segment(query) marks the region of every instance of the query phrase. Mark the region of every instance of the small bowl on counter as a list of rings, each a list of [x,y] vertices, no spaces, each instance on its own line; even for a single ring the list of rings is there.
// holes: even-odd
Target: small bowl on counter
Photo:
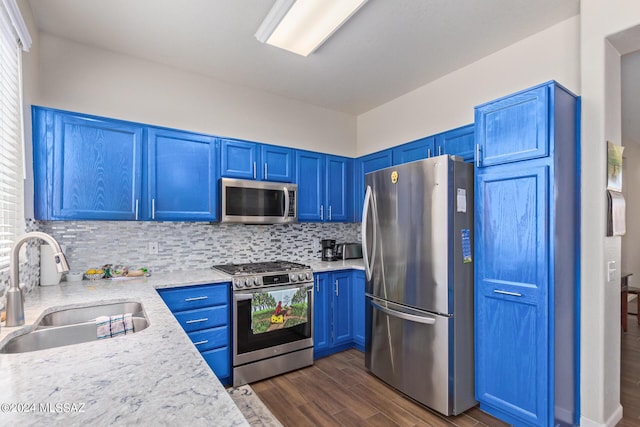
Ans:
[[[84,274],[83,272],[67,272],[66,275],[66,281],[69,282],[78,282],[82,281]]]

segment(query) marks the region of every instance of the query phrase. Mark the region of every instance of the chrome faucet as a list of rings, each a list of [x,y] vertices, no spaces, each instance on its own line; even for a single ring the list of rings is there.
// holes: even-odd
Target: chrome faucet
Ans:
[[[9,287],[6,293],[6,325],[7,327],[24,325],[24,298],[21,290],[19,286],[19,252],[22,245],[28,240],[34,238],[41,239],[53,247],[54,257],[56,268],[59,273],[68,272],[69,268],[66,258],[58,242],[51,236],[42,232],[30,232],[21,236],[12,246],[10,262],[10,276]]]

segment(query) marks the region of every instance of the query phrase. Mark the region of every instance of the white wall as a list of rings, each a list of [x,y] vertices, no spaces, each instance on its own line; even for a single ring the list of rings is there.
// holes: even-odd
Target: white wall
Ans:
[[[253,89],[229,84],[200,75],[152,62],[68,41],[45,33],[40,33],[40,91],[37,103],[44,106],[187,130],[350,156],[356,154],[356,117],[350,115],[307,104]]]
[[[629,36],[621,35],[615,38],[615,46],[607,42],[607,37],[640,24],[640,3],[633,0],[621,0],[614,2],[603,0],[582,0],[580,20],[581,44],[581,91],[582,99],[581,140],[582,172],[581,176],[582,218],[581,247],[581,421],[582,427],[599,426],[614,426],[621,417],[619,364],[620,360],[620,285],[618,277],[620,262],[620,238],[605,238],[606,140],[621,142],[621,105],[620,55],[616,47],[629,42]],[[618,270],[609,282],[606,278],[606,264],[615,261]]]
[[[579,47],[579,17],[575,16],[443,77],[435,81],[365,113],[358,117],[358,156],[464,125],[472,123],[475,106],[549,80],[555,80],[577,94],[580,90]]]

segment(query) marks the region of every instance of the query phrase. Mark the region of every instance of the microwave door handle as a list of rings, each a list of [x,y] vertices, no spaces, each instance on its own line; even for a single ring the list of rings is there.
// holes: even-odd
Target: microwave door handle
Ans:
[[[284,187],[284,198],[285,209],[283,217],[286,219],[288,217],[290,206],[290,201],[289,192],[287,188],[288,187]]]

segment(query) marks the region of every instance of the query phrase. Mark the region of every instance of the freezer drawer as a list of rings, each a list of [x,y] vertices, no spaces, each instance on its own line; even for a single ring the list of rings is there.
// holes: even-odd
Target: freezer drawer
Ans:
[[[453,414],[453,402],[451,397],[453,385],[449,380],[452,376],[450,358],[452,351],[449,345],[449,332],[453,319],[449,317],[441,316],[419,311],[367,296],[367,306],[371,320],[371,334],[365,358],[365,365],[372,373],[396,389],[423,404],[446,415]]]

